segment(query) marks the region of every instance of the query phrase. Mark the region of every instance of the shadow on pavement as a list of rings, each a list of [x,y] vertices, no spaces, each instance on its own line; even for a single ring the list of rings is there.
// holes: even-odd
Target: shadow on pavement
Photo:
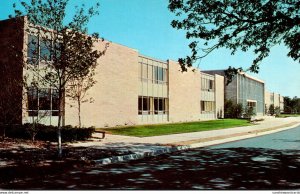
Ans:
[[[0,188],[9,189],[99,189],[103,190],[108,189],[145,189],[149,190],[176,189],[274,189],[300,189],[300,152],[297,150],[280,150],[249,148],[230,148],[228,149],[198,149],[166,154],[156,157],[151,157],[141,160],[99,167],[87,166],[66,169],[62,172],[55,172],[50,175],[44,174],[42,179],[36,176],[0,184]],[[40,170],[41,176],[44,172]]]

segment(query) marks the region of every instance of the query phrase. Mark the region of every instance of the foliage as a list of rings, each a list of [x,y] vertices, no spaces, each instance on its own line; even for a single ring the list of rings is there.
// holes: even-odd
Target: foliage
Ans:
[[[88,93],[87,94],[88,90],[96,84],[96,81],[93,77],[95,73],[95,68],[92,68],[89,74],[80,78],[75,79],[70,81],[70,83],[66,90],[66,97],[70,98],[72,101],[77,103],[78,117],[78,126],[81,127],[81,104],[86,102],[93,103],[94,101],[94,99],[92,97],[88,99],[87,97]]]
[[[32,139],[31,132],[31,130],[36,130],[40,131],[36,134],[35,139],[38,140],[49,141],[53,142],[57,141],[57,126],[49,126],[36,123],[37,124],[32,124],[26,123],[28,124],[20,125],[5,125],[1,126],[1,130],[6,130],[6,136],[8,137],[15,138],[28,139]],[[62,134],[62,138],[63,142],[82,141],[86,140],[91,137],[93,132],[96,131],[94,127],[85,128],[81,128],[73,127],[69,125],[65,126],[63,126],[61,130]]]
[[[299,98],[296,96],[292,98],[288,97],[284,97],[284,111],[285,113],[294,114],[300,113],[300,98]]]
[[[274,112],[275,116],[279,116],[281,114],[280,107],[276,106],[274,109]]]
[[[242,104],[239,103],[239,104],[234,103],[232,100],[225,100],[224,109],[224,117],[227,118],[241,118],[242,116],[243,111],[243,107]]]
[[[58,117],[58,145],[59,155],[61,155],[61,127],[64,114],[64,101],[65,91],[70,82],[79,79],[79,80],[90,74],[91,70],[97,66],[97,59],[105,53],[107,46],[104,47],[102,51],[95,50],[94,45],[95,42],[104,41],[103,39],[99,39],[99,35],[96,33],[88,36],[87,24],[92,16],[97,15],[99,5],[97,2],[96,6],[86,9],[84,5],[75,8],[75,12],[71,19],[66,17],[66,10],[69,0],[47,0],[43,1],[37,0],[31,0],[29,4],[21,0],[21,4],[25,10],[24,14],[22,11],[15,9],[15,15],[16,17],[26,14],[29,22],[28,26],[25,27],[26,32],[39,37],[43,44],[40,44],[33,40],[27,44],[33,44],[31,51],[35,57],[27,61],[25,68],[28,70],[29,74],[27,82],[30,88],[32,86],[39,88],[56,88],[58,92],[58,102],[59,106]],[[38,63],[44,62],[42,66]],[[43,49],[46,52],[42,53]]]
[[[186,71],[186,66],[191,67],[193,62],[206,56],[216,49],[224,47],[231,50],[231,54],[235,54],[239,50],[245,52],[254,49],[254,53],[257,55],[249,69],[252,72],[259,72],[259,63],[269,55],[271,47],[282,43],[288,47],[289,51],[287,55],[296,61],[300,61],[300,56],[299,51],[300,47],[299,40],[300,34],[299,29],[300,17],[299,19],[300,2],[297,0],[284,1],[286,0],[261,0],[243,1],[229,0],[223,1],[215,0],[169,0],[169,9],[180,19],[173,20],[171,24],[173,28],[186,30],[186,38],[191,40],[190,47],[192,54],[184,58],[180,58],[179,62],[183,70]],[[227,75],[231,78],[238,69],[231,68]],[[203,43],[203,46],[198,46]],[[203,42],[198,41],[203,40]]]
[[[145,137],[163,135],[183,133],[196,132],[202,131],[215,130],[234,127],[247,126],[251,125],[247,120],[239,119],[220,119],[216,120],[206,121],[195,122],[179,123],[165,124],[153,125],[131,126],[101,129],[101,131],[103,130],[111,132],[113,134],[126,135],[130,136]]]
[[[272,103],[269,107],[269,113],[272,117],[275,113],[275,108],[273,104]]]
[[[251,107],[246,106],[244,110],[244,112],[243,117],[249,119],[251,119],[251,117],[256,115],[255,111],[254,111],[253,107],[249,106]]]

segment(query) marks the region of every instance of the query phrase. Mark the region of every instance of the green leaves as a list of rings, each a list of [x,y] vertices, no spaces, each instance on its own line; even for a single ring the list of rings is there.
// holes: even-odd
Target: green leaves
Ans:
[[[191,55],[179,60],[182,67],[190,67],[196,61],[206,56],[211,52],[216,49],[223,47],[231,50],[233,55],[238,49],[246,53],[250,48],[254,48],[254,53],[258,55],[249,66],[249,70],[257,73],[259,70],[259,63],[270,54],[270,48],[277,44],[284,43],[290,50],[288,56],[300,62],[300,19],[299,15],[300,5],[299,1],[295,0],[253,0],[251,1],[235,0],[169,0],[169,10],[178,17],[170,23],[173,28],[186,30],[186,35],[187,39],[193,39],[189,46],[191,50]],[[200,43],[194,40],[206,40],[203,45],[197,45]]]

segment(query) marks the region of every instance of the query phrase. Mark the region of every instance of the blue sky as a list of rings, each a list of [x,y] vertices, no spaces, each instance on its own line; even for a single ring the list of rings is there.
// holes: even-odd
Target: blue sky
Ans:
[[[137,49],[141,54],[164,60],[171,59],[176,61],[179,57],[183,57],[190,53],[188,46],[189,41],[186,40],[184,31],[179,31],[171,27],[170,23],[175,17],[167,8],[168,4],[168,0],[99,0],[100,4],[100,15],[93,17],[89,24],[89,32],[99,32],[100,36],[113,42]],[[300,64],[287,57],[288,49],[281,45],[273,47],[269,56],[261,64],[259,74],[253,75],[265,81],[267,90],[276,92],[286,96],[300,96]],[[216,69],[225,69],[229,66],[240,67],[249,67],[255,56],[250,51],[246,53],[242,52],[238,52],[234,55],[230,55],[230,51],[225,49],[220,49],[215,51],[202,60],[199,67],[203,70]],[[13,12],[12,5],[13,2],[18,2],[18,0],[0,0],[0,20],[5,19]],[[78,5],[85,3],[87,7],[96,3],[96,0],[70,0],[70,5],[67,13],[72,13],[74,5]]]

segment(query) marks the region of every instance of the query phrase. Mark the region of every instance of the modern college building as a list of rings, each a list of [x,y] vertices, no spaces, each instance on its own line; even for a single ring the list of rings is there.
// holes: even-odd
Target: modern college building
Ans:
[[[226,81],[224,82],[225,84],[225,99],[228,100],[232,100],[233,102],[238,104],[238,103],[242,104],[244,108],[247,107],[253,107],[254,112],[255,112],[258,117],[264,116],[265,110],[265,85],[264,81],[260,80],[249,75],[243,72],[241,72],[236,75],[228,85],[226,85]],[[223,70],[214,70],[210,71],[204,71],[210,74],[218,74],[224,76],[225,76],[225,71]]]
[[[111,127],[122,125],[132,125],[207,120],[223,118],[224,108],[224,76],[216,74],[206,74],[197,69],[190,69],[186,72],[182,72],[178,63],[171,60],[164,61],[141,55],[137,50],[118,44],[110,42],[106,54],[98,60],[99,65],[96,70],[95,78],[97,82],[89,91],[89,96],[94,99],[94,103],[84,103],[81,108],[82,122],[83,126]],[[39,56],[48,52],[43,48],[45,44],[39,34],[29,34],[24,29],[29,27],[25,16],[16,23],[14,19],[0,21],[0,82],[5,88],[0,97],[2,109],[15,109],[13,116],[16,123],[32,122],[33,119],[43,116],[42,123],[56,125],[58,116],[57,91],[51,87],[37,88],[26,88],[17,84],[22,82],[25,72],[23,61],[29,61],[32,57],[30,40],[35,39],[39,44]],[[77,110],[69,99],[65,97],[64,110],[64,124],[78,125]],[[14,56],[8,48],[11,40],[16,42],[15,50],[22,54]],[[105,46],[105,42],[95,43],[95,48],[102,50]],[[37,58],[37,68],[43,67],[43,61]],[[15,31],[22,31],[21,36]]]
[[[227,85],[224,70],[201,71],[197,69],[190,69],[186,72],[182,72],[178,63],[171,60],[165,61],[142,55],[137,50],[115,43],[109,42],[109,47],[105,55],[98,59],[99,64],[94,78],[98,82],[88,91],[89,97],[93,97],[93,103],[84,103],[81,107],[81,123],[85,126],[108,127],[127,125],[184,122],[218,119],[224,117],[224,100],[231,100],[235,103],[241,103],[243,107],[252,106],[258,117],[264,116],[268,107],[272,104],[280,107],[283,111],[283,97],[278,94],[267,92],[263,81],[241,72],[236,75],[231,83]],[[3,87],[0,96],[0,122],[4,123],[8,121],[15,123],[24,123],[31,122],[35,119],[41,119],[40,123],[56,125],[58,118],[58,93],[56,89],[46,86],[38,88],[23,86],[23,78],[31,73],[23,67],[29,66],[28,61],[36,61],[35,68],[42,68],[45,62],[39,56],[44,56],[49,54],[42,37],[44,33],[35,33],[29,34],[25,29],[29,27],[26,17],[0,21],[0,83]],[[63,124],[78,125],[78,114],[76,106],[69,98],[64,98],[64,113]],[[31,52],[33,45],[29,42],[33,40],[38,43],[38,57]],[[94,44],[96,49],[103,50],[107,42],[100,42]],[[13,51],[11,45],[14,41]]]
[[[270,106],[271,105],[275,106],[274,107],[274,108],[278,107],[280,108],[280,112],[283,112],[284,110],[284,100],[283,96],[277,93],[273,92],[265,91],[265,102],[266,112],[267,114]]]

